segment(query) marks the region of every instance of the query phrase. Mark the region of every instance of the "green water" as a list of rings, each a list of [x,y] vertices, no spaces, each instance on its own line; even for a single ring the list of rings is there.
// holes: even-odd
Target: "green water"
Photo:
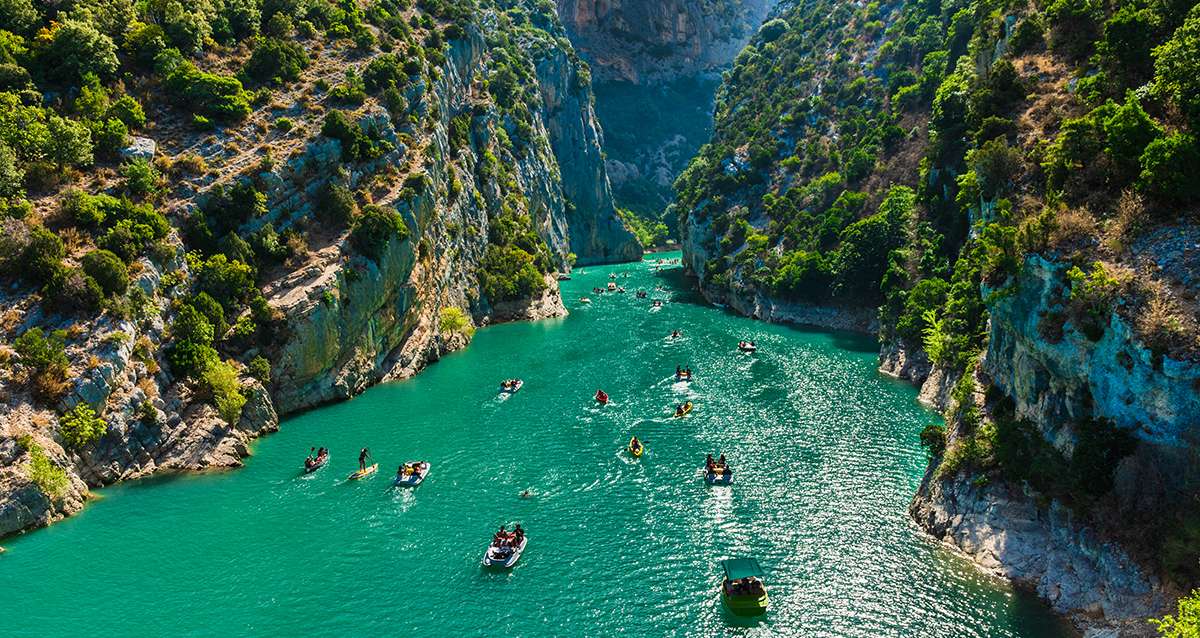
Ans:
[[[504,325],[481,330],[469,350],[447,357],[412,380],[376,387],[357,399],[287,419],[280,432],[257,443],[245,469],[227,473],[159,478],[111,487],[75,518],[5,542],[10,552],[0,557],[0,634],[19,636],[243,635],[378,636],[418,631],[430,636],[773,635],[818,636],[1059,636],[1063,630],[1036,601],[1008,590],[921,536],[905,514],[925,463],[915,435],[932,416],[915,405],[913,388],[878,376],[873,340],[754,322],[699,303],[674,273],[655,275],[646,263],[594,269],[563,286],[572,315],[562,320]],[[772,609],[761,621],[738,621],[724,614],[717,596],[719,558],[755,555],[766,569]],[[512,572],[486,572],[478,563],[496,526],[518,520],[528,531],[528,549]],[[709,451],[726,453],[735,469],[735,485],[707,488],[696,473]],[[390,489],[390,473],[399,462],[416,457],[433,462],[428,480],[415,490]],[[378,476],[354,484],[344,481],[365,444],[382,464]],[[306,477],[298,469],[313,444],[332,449],[330,465]],[[625,295],[591,295],[611,270],[624,275]],[[526,380],[524,390],[504,400],[496,396],[497,381],[512,375]],[[669,302],[657,312],[632,292],[658,285]],[[647,454],[635,461],[622,450],[632,432],[646,440]],[[689,386],[672,382],[676,363],[693,366],[698,379]],[[669,417],[673,404],[692,399],[697,409],[683,420]],[[759,342],[759,355],[738,354],[735,342],[744,337]],[[590,398],[598,386],[609,392],[614,403],[601,409]],[[665,339],[673,327],[685,331],[680,340]],[[588,307],[575,301],[585,292],[596,301]]]

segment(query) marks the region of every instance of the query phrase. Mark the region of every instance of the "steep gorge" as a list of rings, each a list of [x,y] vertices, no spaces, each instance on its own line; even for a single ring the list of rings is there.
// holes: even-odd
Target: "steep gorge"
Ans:
[[[1199,14],[1193,3],[1120,8],[1068,3],[959,2],[850,5],[822,1],[784,7],[741,52],[718,93],[713,137],[676,183],[684,257],[706,297],[758,318],[879,332],[881,372],[916,382],[924,401],[946,414],[946,423],[912,435],[930,450],[930,466],[910,513],[933,537],[957,547],[986,569],[1037,591],[1082,630],[1153,634],[1148,618],[1170,612],[1177,597],[1200,583],[1196,568],[1200,426],[1195,416],[1200,354],[1200,315],[1196,304],[1197,250],[1196,95],[1178,72],[1193,63]]]
[[[421,65],[406,69],[410,80],[346,101],[325,78],[346,74],[347,87],[376,71],[380,57],[331,35],[312,37],[310,71],[275,102],[261,103],[244,120],[207,137],[178,128],[176,107],[142,98],[161,109],[147,134],[161,151],[159,166],[200,165],[200,171],[181,172],[166,199],[174,223],[157,250],[131,260],[136,304],[131,312],[113,302],[95,316],[52,308],[44,292],[17,282],[4,294],[7,366],[0,378],[0,535],[49,523],[80,510],[91,488],[160,471],[239,466],[251,439],[278,427],[278,417],[327,402],[347,399],[382,380],[409,376],[445,352],[466,346],[475,324],[565,314],[552,272],[577,264],[637,260],[642,249],[614,213],[586,71],[565,39],[555,16],[516,2],[484,3],[456,16],[425,7],[359,24],[365,39],[404,43]],[[203,305],[196,290],[224,291],[238,271],[217,270],[241,257],[239,235],[254,243],[288,241],[287,259],[261,262],[249,308],[233,300],[227,333],[216,332],[213,369],[233,370],[232,388],[209,376],[191,377],[179,369],[186,314]],[[12,341],[36,327],[63,344],[63,387],[51,401],[35,386],[39,373],[25,344]],[[258,193],[249,199],[256,211],[238,221],[213,258],[197,251],[196,228],[213,228],[218,203],[236,202],[239,193]],[[71,187],[87,186],[84,177],[30,198],[51,213],[45,224],[64,224],[55,210]],[[365,243],[367,216],[396,214],[396,233]],[[4,238],[22,255],[35,218],[6,222]],[[88,247],[78,231],[66,226],[83,246],[68,246],[67,264]],[[358,209],[350,224],[330,214],[338,206]],[[336,112],[348,115],[343,129],[328,124]],[[81,440],[76,427],[101,427]],[[255,370],[261,358],[269,362],[268,377]],[[291,150],[284,162],[275,159],[280,149]]]

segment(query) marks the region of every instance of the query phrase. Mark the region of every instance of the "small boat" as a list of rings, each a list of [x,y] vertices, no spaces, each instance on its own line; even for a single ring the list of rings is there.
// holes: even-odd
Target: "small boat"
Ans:
[[[378,469],[378,465],[377,463],[363,469],[354,472],[347,477],[347,480],[359,480],[373,474]]]
[[[572,277],[568,274],[564,273],[560,273],[556,277],[558,281],[568,281],[572,279]]]
[[[580,297],[579,302],[585,304],[589,304],[593,301],[590,298],[586,297]]]
[[[689,382],[692,380],[693,376],[690,371],[683,371],[681,372],[677,372],[675,376],[676,381],[684,381]]]
[[[646,291],[642,290],[638,290],[636,293],[636,297],[640,299],[642,299],[647,298],[648,294]]]
[[[617,277],[618,276],[614,273],[610,273],[609,276],[610,279],[616,279]]]
[[[500,393],[513,394],[520,390],[523,386],[523,380],[519,379],[512,379],[510,380],[502,381],[500,385]]]
[[[616,292],[621,293],[625,293],[626,291],[627,290],[623,287],[617,287]]]
[[[755,558],[736,558],[720,561],[724,576],[721,586],[721,598],[726,607],[735,615],[752,616],[764,614],[768,609],[769,599],[765,586],[762,580],[763,570]]]
[[[602,390],[598,390],[594,396],[595,400],[602,405],[606,405],[609,401],[609,395]]]
[[[501,540],[494,540],[487,550],[481,562],[484,566],[489,567],[511,568],[520,557],[527,544],[527,536],[523,535],[518,543],[515,539],[515,534],[509,533]]]
[[[752,353],[756,352],[757,348],[753,342],[741,341],[738,345],[738,349],[742,352],[748,353]]]
[[[305,459],[305,473],[311,473],[318,470],[327,464],[329,456],[327,452],[324,454],[319,454],[316,458],[310,457]]]
[[[677,330],[673,330],[670,336],[671,339],[675,339],[681,337],[682,333]]]
[[[660,308],[664,305],[663,304],[661,300],[654,300],[652,304],[653,309],[654,308]]]
[[[677,407],[674,415],[677,419],[685,416],[691,412],[694,406],[693,407],[693,402],[689,401]]]
[[[710,464],[706,463],[704,479],[707,484],[712,485],[728,485],[732,483],[732,471],[727,462],[721,461],[715,461]]]
[[[405,463],[401,470],[396,476],[393,483],[394,486],[409,487],[414,487],[421,484],[428,474],[430,467],[429,462],[417,461]]]
[[[645,449],[644,445],[638,440],[636,436],[633,436],[628,445],[628,449],[631,455],[636,458],[642,456]]]
[[[611,292],[613,292],[617,290],[617,285],[613,282],[609,282],[607,285],[607,290]]]

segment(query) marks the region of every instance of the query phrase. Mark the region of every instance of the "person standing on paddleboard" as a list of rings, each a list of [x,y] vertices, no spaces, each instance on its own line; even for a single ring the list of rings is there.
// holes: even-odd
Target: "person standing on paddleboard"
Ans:
[[[365,447],[360,451],[359,460],[360,471],[364,471],[366,468],[366,459],[371,456],[368,448]]]

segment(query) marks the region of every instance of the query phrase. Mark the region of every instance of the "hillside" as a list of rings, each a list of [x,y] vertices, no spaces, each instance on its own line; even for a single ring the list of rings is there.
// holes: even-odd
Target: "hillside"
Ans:
[[[993,571],[1034,588],[1082,627],[1121,626],[1135,635],[1151,631],[1144,618],[1164,612],[1179,593],[1199,584],[1200,512],[1193,496],[1200,485],[1196,400],[1200,379],[1200,328],[1195,286],[1200,272],[1200,163],[1197,58],[1200,12],[1193,3],[975,2],[849,4],[819,1],[787,4],[740,53],[718,93],[714,135],[675,184],[686,261],[708,298],[756,317],[879,332],[882,370],[922,385],[922,398],[947,414],[947,424],[928,427],[919,437],[930,450],[929,472],[911,511],[921,525]]]
[[[476,324],[565,314],[552,274],[573,264],[638,259],[641,247],[616,216],[603,162],[587,67],[577,57],[550,6],[520,0],[465,2],[218,2],[193,5],[86,1],[51,10],[24,0],[8,0],[0,8],[0,268],[5,284],[0,300],[0,535],[50,522],[80,509],[93,487],[158,471],[239,465],[251,438],[276,428],[280,415],[355,395],[377,381],[411,375],[442,354],[467,345]]]

